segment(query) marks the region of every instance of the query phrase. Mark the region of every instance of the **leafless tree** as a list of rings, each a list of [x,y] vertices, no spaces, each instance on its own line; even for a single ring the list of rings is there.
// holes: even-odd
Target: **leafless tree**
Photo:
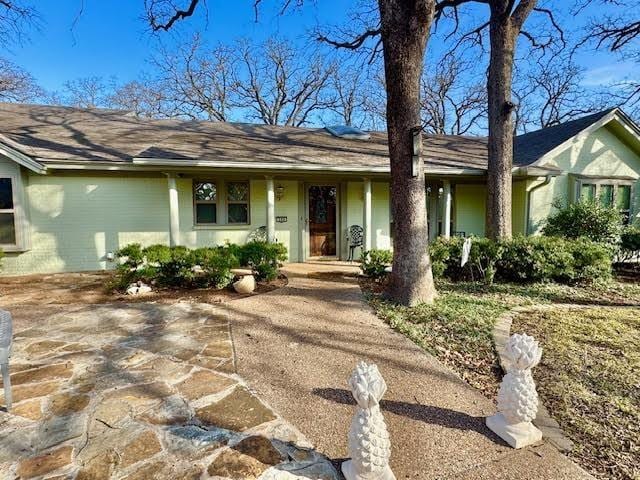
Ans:
[[[41,97],[44,93],[41,87],[39,87],[32,75],[20,67],[6,59],[0,58],[0,101],[7,102],[32,102]]]
[[[60,91],[50,92],[47,95],[47,102],[53,104],[58,104],[72,106],[80,108],[98,108],[107,106],[109,97],[115,86],[115,80],[111,79],[108,83],[102,76],[88,76],[66,81]]]
[[[463,135],[480,126],[481,122],[486,118],[487,106],[487,100],[486,89],[483,83],[471,80],[465,73],[474,70],[470,61],[464,61],[456,55],[446,55],[436,66],[435,71],[431,72],[427,69],[423,73],[421,103],[424,130],[430,133],[443,134]]]
[[[635,62],[640,66],[640,0],[586,0],[580,3],[579,8],[583,9],[592,4],[598,4],[615,8],[616,14],[601,15],[593,19],[588,26],[588,32],[585,41],[595,40],[597,49],[607,49],[612,52],[619,53],[624,59]],[[626,80],[615,85],[620,91],[618,98],[619,103],[625,103],[635,109],[636,113],[640,113],[640,81],[635,77]]]
[[[405,305],[414,305],[420,302],[432,302],[436,295],[427,245],[426,198],[423,162],[414,163],[414,139],[421,129],[419,98],[424,56],[436,8],[436,0],[378,0],[378,6],[373,25],[355,36],[343,41],[334,41],[326,36],[323,40],[337,47],[356,49],[373,40],[374,52],[382,48],[384,60],[385,82],[387,95],[386,114],[391,170],[391,202],[396,232],[394,244],[393,270],[387,288],[387,295],[394,300]],[[190,11],[174,9],[160,25],[154,12],[150,13],[150,25],[153,30],[164,27],[169,28],[176,21],[191,15],[199,0],[190,0]],[[283,0],[283,9],[290,5],[294,0]],[[301,5],[302,0],[295,0],[296,5]]]
[[[338,65],[333,72],[328,86],[331,93],[331,100],[326,108],[334,113],[337,121],[342,124],[354,126],[364,129],[375,130],[384,130],[385,110],[385,104],[384,81],[383,76],[379,70],[368,65],[352,65],[342,66],[338,60]]]
[[[233,93],[232,89],[238,63],[231,48],[222,45],[211,49],[205,47],[200,37],[196,34],[189,44],[180,47],[174,52],[163,50],[160,56],[152,60],[160,72],[160,80],[166,99],[164,113],[169,116],[181,116],[194,119],[203,119],[219,121],[227,121],[232,104],[231,97]]]
[[[514,95],[516,102],[514,125],[514,132],[526,132],[532,129],[545,128],[562,123],[603,108],[607,101],[603,93],[586,89],[582,83],[583,77],[583,69],[578,66],[571,57],[553,55],[550,59],[539,60],[536,64],[525,69],[516,69],[514,84]]]
[[[167,107],[167,101],[162,86],[153,80],[148,78],[142,78],[144,79],[131,81],[116,87],[114,91],[106,97],[106,105],[110,108],[126,110],[141,118],[165,118],[175,116],[170,113],[171,109]]]
[[[308,55],[284,41],[271,39],[261,45],[255,46],[245,42],[238,47],[242,68],[237,71],[233,87],[236,95],[236,106],[249,111],[249,116],[266,124],[275,125],[301,126],[310,121],[311,115],[330,105],[331,101],[327,95],[327,90],[334,66],[318,55]]]
[[[16,41],[21,42],[25,37],[25,27],[29,25],[37,25],[38,21],[38,14],[31,2],[23,0],[0,0],[0,45],[6,45]]]
[[[488,28],[490,48],[487,85],[488,105],[488,159],[486,225],[489,238],[510,238],[512,234],[511,216],[512,206],[513,127],[513,113],[516,106],[512,99],[513,70],[515,58],[517,40],[521,36],[527,39],[533,48],[544,51],[555,43],[558,38],[562,44],[564,40],[563,33],[555,18],[552,10],[536,6],[539,0],[440,0],[441,7],[435,20],[441,19],[447,13],[454,19],[456,31],[458,26],[460,5],[471,3],[488,4],[489,10],[488,20],[463,35],[459,43],[470,40],[481,43],[483,31]],[[547,32],[539,30],[534,34],[524,29],[524,23],[533,11],[544,16],[553,27]]]

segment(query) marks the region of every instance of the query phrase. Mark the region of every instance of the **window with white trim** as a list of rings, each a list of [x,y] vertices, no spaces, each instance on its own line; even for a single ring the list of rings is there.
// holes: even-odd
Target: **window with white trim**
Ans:
[[[14,195],[15,189],[14,183],[12,177],[0,177],[0,246],[17,246],[16,225],[16,220],[15,199]]]

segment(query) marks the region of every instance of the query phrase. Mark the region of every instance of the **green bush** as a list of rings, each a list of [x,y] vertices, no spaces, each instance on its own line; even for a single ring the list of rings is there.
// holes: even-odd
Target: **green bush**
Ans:
[[[277,276],[277,270],[281,263],[287,259],[287,249],[283,244],[277,243],[269,243],[261,241],[252,241],[240,246],[229,247],[237,257],[241,265],[250,267],[258,280],[274,280]]]
[[[182,246],[169,247],[160,244],[142,248],[140,244],[130,244],[120,249],[116,254],[120,261],[111,286],[116,289],[123,290],[133,283],[140,281],[161,286],[174,287],[211,287],[220,289],[229,285],[235,276],[230,271],[241,264],[251,267],[258,280],[271,280],[277,277],[278,267],[287,257],[286,247],[281,244],[269,244],[265,242],[250,242],[242,246],[230,244],[222,247],[208,247],[191,250]]]
[[[622,225],[622,216],[615,207],[607,207],[595,201],[582,201],[563,206],[558,201],[553,204],[558,210],[550,215],[542,231],[543,235],[575,239],[584,237],[594,241],[614,245],[619,242]]]
[[[363,274],[375,279],[378,279],[386,275],[385,268],[392,264],[393,254],[390,250],[375,249],[362,252],[361,257],[361,267]]]
[[[633,225],[628,225],[623,230],[621,234],[620,245],[617,261],[621,262],[626,262],[638,258],[640,255],[640,227]]]
[[[448,239],[439,238],[430,245],[434,277],[447,277],[453,281],[466,280],[480,280],[490,283],[494,280],[522,283],[553,281],[561,283],[580,283],[607,280],[611,274],[611,249],[604,245],[585,238],[573,239],[540,236],[532,237],[521,237],[497,242],[484,238],[473,238],[468,262],[464,267],[460,267],[463,239],[456,238]]]
[[[196,284],[203,287],[210,286],[219,289],[223,288],[229,285],[234,277],[230,270],[239,266],[239,262],[236,256],[228,248],[200,248],[195,250],[191,253],[192,259],[192,263],[200,267],[202,271],[194,279]]]

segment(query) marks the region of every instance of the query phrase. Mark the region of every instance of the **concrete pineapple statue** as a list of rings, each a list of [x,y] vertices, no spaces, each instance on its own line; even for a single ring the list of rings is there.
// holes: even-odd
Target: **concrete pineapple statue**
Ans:
[[[385,381],[380,374],[376,365],[360,362],[350,376],[348,383],[358,406],[357,411],[351,423],[348,439],[350,459],[342,464],[342,472],[347,480],[396,480],[388,464],[390,453],[390,447],[389,436],[383,416],[380,410],[379,403],[387,388]]]
[[[542,433],[531,423],[536,417],[538,406],[538,397],[534,380],[530,370],[540,362],[542,350],[534,338],[525,334],[515,334],[510,337],[505,349],[506,365],[507,372],[500,386],[498,397],[498,414],[487,418],[487,426],[514,448],[520,448],[542,440]]]

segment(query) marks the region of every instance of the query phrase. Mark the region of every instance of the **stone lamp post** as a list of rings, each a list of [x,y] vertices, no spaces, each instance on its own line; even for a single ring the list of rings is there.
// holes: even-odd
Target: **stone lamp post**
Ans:
[[[390,455],[390,444],[389,437],[385,422],[379,406],[380,400],[386,391],[387,386],[376,365],[360,362],[350,376],[348,383],[358,406],[357,412],[353,418],[348,438],[348,446],[350,459],[342,464],[341,468],[346,480],[396,480],[390,468],[388,463]]]
[[[5,401],[7,410],[11,408],[12,404],[10,378],[8,365],[11,351],[12,335],[12,317],[9,311],[0,310],[0,368],[2,371],[2,376],[3,380]]]
[[[514,334],[509,339],[505,348],[505,355],[507,362],[505,368],[507,372],[500,386],[498,397],[498,413],[486,419],[486,425],[512,447],[518,449],[540,441],[543,433],[531,423],[536,417],[538,406],[538,397],[535,384],[530,370],[540,362],[542,350],[534,338],[525,334]]]

